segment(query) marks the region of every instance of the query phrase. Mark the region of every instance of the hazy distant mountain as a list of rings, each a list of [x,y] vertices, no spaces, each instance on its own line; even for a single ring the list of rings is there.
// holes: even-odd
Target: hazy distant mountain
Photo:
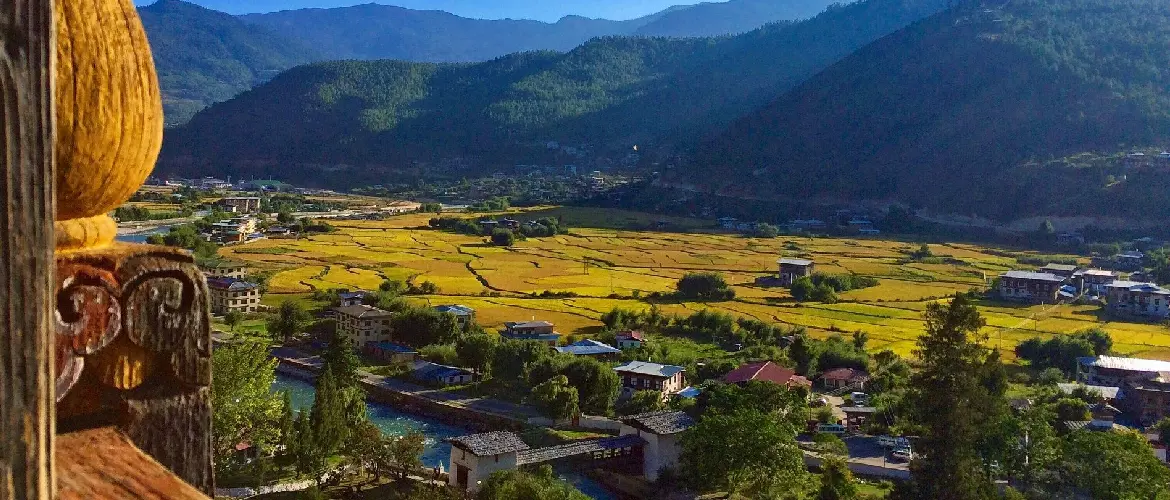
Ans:
[[[1170,143],[1170,69],[1170,3],[1163,0],[999,0],[986,2],[973,1],[909,27],[860,50],[734,126],[727,133],[700,150],[688,179],[728,192],[796,198],[897,199],[916,205],[1009,218],[1014,216],[1106,213],[1142,217],[1170,215],[1170,175],[1130,172],[1125,182],[1111,182],[1126,172],[1110,169],[1110,163],[1060,159],[1083,152],[1123,153],[1132,147],[1164,147]]]
[[[766,23],[784,20],[793,20],[810,18],[821,12],[836,0],[732,0],[721,3],[704,3],[675,9],[665,13],[637,28],[633,34],[645,36],[666,36],[679,37],[712,36],[743,33],[754,30]]]
[[[164,95],[164,105],[168,124],[183,123],[197,111],[212,103],[227,100],[291,67],[322,58],[321,54],[307,48],[298,41],[275,34],[261,27],[247,24],[230,15],[178,0],[162,0],[138,10],[147,31]]]
[[[657,148],[690,143],[699,135],[712,133],[864,45],[944,8],[948,0],[866,0],[829,10],[806,22],[773,25],[737,37],[684,39],[616,37],[593,40],[567,53],[543,51],[516,54],[477,64],[437,64],[394,61],[351,61],[313,64],[289,70],[263,86],[201,112],[188,125],[169,131],[164,152],[164,169],[246,175],[275,168],[282,178],[341,184],[376,183],[381,171],[454,156],[474,156],[510,165],[515,150],[537,141],[552,140],[591,145],[598,150],[625,151],[633,144]],[[364,166],[344,175],[322,175],[317,166],[343,164]]]

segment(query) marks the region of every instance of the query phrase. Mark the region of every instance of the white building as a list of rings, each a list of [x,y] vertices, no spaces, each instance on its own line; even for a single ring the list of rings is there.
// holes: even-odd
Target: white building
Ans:
[[[1155,318],[1165,318],[1170,317],[1170,290],[1162,288],[1152,283],[1147,283],[1128,281],[1115,281],[1104,286],[1106,294],[1106,309],[1113,313],[1126,316],[1135,316]]]
[[[660,471],[666,468],[677,468],[681,447],[679,442],[680,434],[695,424],[692,418],[684,412],[676,411],[661,411],[631,416],[623,418],[619,433],[623,436],[632,434],[641,437],[646,443],[643,452],[643,475],[650,481],[657,481]]]
[[[448,439],[451,445],[450,458],[449,485],[474,493],[478,491],[489,476],[496,471],[514,469],[518,466],[517,453],[530,448],[513,432],[500,431],[457,437]]]

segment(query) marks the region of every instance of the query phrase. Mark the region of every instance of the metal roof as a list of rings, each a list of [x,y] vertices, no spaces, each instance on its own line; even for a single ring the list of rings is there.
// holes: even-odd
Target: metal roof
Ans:
[[[258,286],[239,279],[227,277],[208,277],[206,280],[209,288],[231,291],[246,291],[258,288]]]
[[[1074,271],[1077,269],[1077,265],[1073,265],[1059,264],[1049,263],[1039,269],[1043,270],[1047,269],[1059,271]]]
[[[530,328],[551,327],[555,325],[551,322],[545,321],[528,321],[526,322],[506,322],[504,326],[510,329],[521,328]]]
[[[1067,394],[1071,394],[1076,388],[1083,388],[1089,391],[1094,392],[1107,399],[1117,399],[1120,388],[1116,387],[1089,385],[1076,383],[1059,383],[1057,385],[1060,390]]]
[[[796,258],[781,258],[777,260],[778,264],[784,265],[807,266],[815,264],[812,260]]]
[[[1045,273],[1025,271],[1008,271],[1000,276],[1003,277],[1017,279],[1034,280],[1056,282],[1061,282],[1065,281],[1065,278],[1049,273]]]
[[[531,464],[597,452],[645,445],[647,441],[635,434],[573,442],[555,446],[536,449],[530,449],[517,452],[517,465]]]
[[[1124,281],[1115,281],[1104,286],[1113,289],[1123,288],[1133,292],[1140,292],[1164,295],[1170,295],[1170,290],[1165,289],[1160,287],[1155,284],[1146,282]]]
[[[520,438],[517,434],[505,431],[490,432],[449,438],[449,442],[477,456],[488,456],[527,450],[530,448]]]
[[[333,310],[347,316],[359,318],[377,318],[393,316],[393,313],[367,305],[352,305],[354,306],[337,307]]]
[[[566,346],[556,348],[557,351],[574,355],[596,355],[620,353],[620,350],[604,343],[591,339],[586,339]]]
[[[1136,358],[1131,358],[1107,356],[1100,356],[1095,358],[1091,357],[1082,357],[1077,360],[1083,366],[1090,366],[1100,368],[1139,372],[1146,372],[1153,373],[1166,371],[1170,371],[1170,362],[1165,361]]]
[[[393,352],[407,354],[417,354],[417,351],[407,346],[396,343],[384,341],[372,343],[372,346],[380,350]]]
[[[614,368],[616,372],[630,373],[668,378],[673,376],[678,373],[686,370],[682,366],[664,365],[650,362],[632,361]]]
[[[434,307],[436,311],[443,313],[449,313],[457,315],[457,316],[474,314],[474,309],[467,306],[459,305],[442,305]]]
[[[695,421],[685,412],[677,411],[659,411],[630,416],[622,419],[623,423],[639,428],[658,435],[666,435],[679,433],[695,425]]]
[[[1079,274],[1083,275],[1094,276],[1117,276],[1117,272],[1113,271],[1098,269],[1087,269],[1079,272]]]
[[[803,377],[798,377],[794,370],[782,367],[770,361],[762,361],[744,364],[725,375],[722,379],[728,383],[741,383],[753,380],[766,381],[782,385],[794,382],[803,385],[809,381]]]

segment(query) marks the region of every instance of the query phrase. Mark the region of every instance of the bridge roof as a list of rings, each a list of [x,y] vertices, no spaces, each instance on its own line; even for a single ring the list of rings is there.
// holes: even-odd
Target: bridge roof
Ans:
[[[622,418],[623,423],[639,428],[658,435],[666,435],[679,433],[695,425],[694,420],[686,413],[679,411],[657,411]]]
[[[645,445],[645,440],[634,433],[623,436],[580,441],[545,448],[522,450],[517,455],[517,465],[538,463],[596,452]]]
[[[448,439],[452,444],[464,449],[477,456],[488,456],[520,451],[529,450],[528,446],[523,442],[517,434],[505,431],[492,432],[455,437]]]

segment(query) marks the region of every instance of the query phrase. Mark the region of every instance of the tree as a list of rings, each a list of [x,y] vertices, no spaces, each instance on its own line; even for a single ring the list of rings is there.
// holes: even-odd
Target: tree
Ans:
[[[330,370],[338,387],[344,389],[359,388],[358,371],[361,365],[361,361],[355,352],[354,339],[344,335],[335,335],[330,341],[322,355],[323,368]]]
[[[793,298],[799,302],[803,302],[811,298],[816,288],[810,277],[806,276],[795,279],[790,287],[790,292]]]
[[[835,290],[827,284],[823,283],[822,284],[814,288],[810,297],[809,298],[814,301],[832,304],[838,302],[838,297]]]
[[[295,335],[303,331],[311,319],[309,315],[299,303],[290,300],[286,300],[281,303],[275,316],[269,319],[267,325],[267,329],[269,333],[282,339],[286,343]]]
[[[696,407],[701,415],[731,414],[744,410],[758,411],[782,419],[794,428],[804,425],[808,416],[805,391],[801,389],[790,389],[782,385],[764,381],[750,381],[742,386],[734,384],[716,383],[711,384],[699,395]]]
[[[915,353],[921,364],[921,370],[912,377],[910,399],[915,421],[924,428],[921,443],[922,456],[911,464],[913,486],[918,497],[946,500],[955,499],[989,498],[992,494],[992,485],[982,470],[983,464],[977,450],[981,433],[990,421],[997,421],[1004,410],[1003,392],[1006,382],[1001,365],[997,374],[994,369],[999,363],[997,356],[981,344],[980,330],[985,324],[976,307],[962,294],[955,296],[949,304],[930,303],[925,313],[926,333],[919,337]]]
[[[316,380],[316,393],[313,405],[310,412],[314,441],[322,453],[328,456],[337,452],[348,436],[348,430],[345,419],[345,392],[338,387],[336,378],[327,366]]]
[[[775,486],[795,492],[803,491],[808,485],[808,476],[804,466],[803,455],[795,441],[795,429],[768,414],[753,410],[744,410],[732,414],[708,416],[682,434],[680,464],[687,482],[698,491],[716,491],[730,488],[734,479],[748,477],[758,486],[760,478],[767,478],[768,489]]]
[[[1111,500],[1132,499],[1153,499],[1170,498],[1170,470],[1154,456],[1152,448],[1145,438],[1135,432],[1099,432],[1080,430],[1067,435],[1061,447],[1064,467],[1062,478],[1064,483],[1085,490],[1091,498]]]
[[[471,368],[478,376],[488,372],[497,347],[499,343],[495,336],[484,334],[462,336],[456,343],[456,352],[463,366]]]
[[[817,370],[816,362],[819,356],[819,345],[812,339],[803,330],[795,334],[792,342],[789,347],[789,357],[795,365],[796,373],[807,376]]]
[[[295,222],[295,217],[289,212],[280,212],[277,216],[277,221],[282,224],[289,224]]]
[[[1089,420],[1090,414],[1088,404],[1084,401],[1074,398],[1060,398],[1054,405],[1054,409],[1057,419],[1061,421],[1082,421]]]
[[[569,484],[556,478],[550,465],[544,464],[531,473],[518,469],[496,471],[486,480],[476,498],[480,500],[588,500],[589,498]]]
[[[234,445],[245,440],[260,449],[266,449],[276,445],[280,440],[279,422],[281,417],[282,401],[280,395],[271,392],[277,361],[269,356],[267,346],[257,343],[237,343],[215,349],[212,354],[212,365],[217,376],[213,378],[211,390],[213,439],[218,462],[227,463],[234,455]]]
[[[847,457],[849,453],[847,446],[842,439],[833,434],[819,432],[813,436],[813,440],[820,452],[824,455],[837,455]]]
[[[280,438],[279,443],[284,449],[284,455],[289,455],[289,449],[294,441],[295,423],[293,413],[290,393],[287,391],[282,391],[282,396],[280,417],[278,421],[278,427],[280,431]]]
[[[818,500],[850,500],[858,497],[857,487],[844,456],[837,455],[823,456],[821,467],[821,477],[820,488],[817,495]]]
[[[729,300],[734,299],[735,293],[728,285],[722,275],[718,273],[703,272],[705,273],[688,273],[676,283],[676,290],[681,297],[694,300]]]
[[[556,421],[564,420],[575,416],[578,412],[578,402],[579,398],[577,389],[569,385],[568,378],[562,375],[550,379],[533,387],[532,391],[529,397],[532,403],[547,417]]]
[[[231,332],[234,332],[234,328],[242,322],[243,318],[243,314],[237,310],[231,310],[224,315],[224,323],[229,326]]]
[[[507,229],[495,229],[491,235],[491,240],[493,245],[498,246],[510,247],[510,246],[514,245],[516,238],[514,233]]]
[[[1170,443],[1170,417],[1167,417],[1160,420],[1153,428],[1159,433],[1159,440],[1163,443]]]
[[[533,341],[524,341],[506,340],[499,343],[493,354],[491,369],[494,378],[506,380],[516,380],[526,376],[530,366],[542,359],[553,355],[553,351],[544,343]]]
[[[412,346],[419,347],[435,344],[446,344],[454,342],[459,336],[460,332],[458,321],[454,315],[441,313],[431,308],[410,307],[400,311],[391,318],[391,326],[397,340]]]
[[[567,377],[569,384],[577,390],[579,397],[579,405],[582,412],[594,415],[610,415],[614,409],[614,404],[620,391],[621,381],[616,372],[608,365],[587,357],[574,357],[566,365],[561,368],[560,373]]]
[[[407,479],[410,472],[421,467],[421,455],[425,449],[426,436],[417,430],[412,430],[406,434],[395,438],[389,445],[389,453],[400,473],[399,479],[403,481]]]
[[[661,410],[665,408],[661,392],[650,390],[640,390],[633,393],[629,399],[625,400],[618,409],[618,413],[625,415],[635,415],[643,413],[647,413]]]

